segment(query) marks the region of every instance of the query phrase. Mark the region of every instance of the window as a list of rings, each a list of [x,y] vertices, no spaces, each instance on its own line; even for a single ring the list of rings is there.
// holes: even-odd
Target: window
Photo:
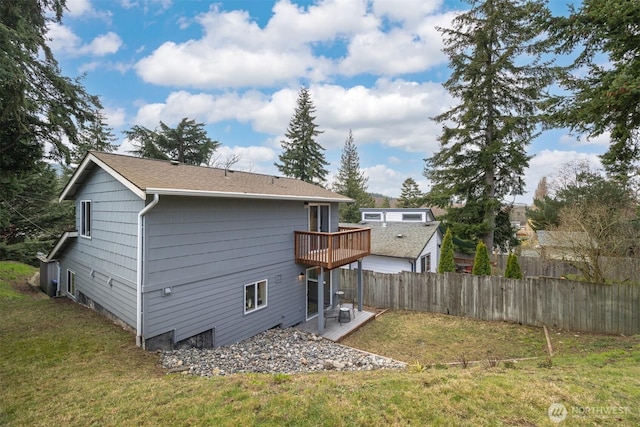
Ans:
[[[80,235],[84,237],[91,237],[91,200],[84,200],[80,202],[81,211],[80,220]]]
[[[381,220],[381,213],[364,213],[364,220]]]
[[[406,214],[402,214],[402,220],[405,221],[422,221],[422,214],[418,213],[404,213]]]
[[[431,254],[428,254],[421,257],[421,272],[430,272],[431,270]]]
[[[263,280],[261,281],[245,285],[245,298],[244,296],[245,304],[245,313],[249,313],[267,306],[267,280]]]
[[[67,270],[67,294],[73,298],[75,299],[76,287],[76,277],[75,272],[71,271],[72,270]]]

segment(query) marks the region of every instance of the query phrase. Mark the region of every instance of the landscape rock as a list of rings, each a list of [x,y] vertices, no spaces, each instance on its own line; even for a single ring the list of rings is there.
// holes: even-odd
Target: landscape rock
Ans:
[[[276,328],[267,331],[241,342],[211,349],[184,349],[160,352],[161,366],[174,373],[178,367],[181,372],[206,377],[252,372],[257,373],[282,373],[289,374],[329,370],[352,371],[368,371],[376,369],[406,369],[405,363],[365,352],[330,341],[314,334],[310,334],[293,328],[280,329]]]

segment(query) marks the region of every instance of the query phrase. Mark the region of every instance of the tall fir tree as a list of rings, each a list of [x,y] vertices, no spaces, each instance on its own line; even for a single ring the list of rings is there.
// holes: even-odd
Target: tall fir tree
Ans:
[[[353,139],[352,131],[350,130],[344,145],[341,156],[341,163],[337,175],[336,180],[333,185],[333,190],[338,193],[355,200],[355,203],[341,204],[339,208],[339,216],[341,222],[356,223],[361,220],[359,208],[375,207],[375,201],[371,195],[367,192],[367,179],[364,174],[360,169],[360,164],[356,146]]]
[[[324,148],[314,139],[322,133],[315,123],[315,109],[308,88],[302,87],[299,92],[296,109],[285,134],[285,138],[281,142],[283,152],[279,157],[280,163],[275,163],[280,172],[286,176],[300,179],[306,182],[324,185],[328,171],[325,167],[329,164],[325,161]]]
[[[448,227],[442,242],[440,258],[438,268],[438,273],[455,272],[456,267],[455,264],[454,252],[453,237],[451,231]]]
[[[464,217],[466,222],[458,224],[456,235],[463,239],[474,240],[481,238],[490,249],[494,247],[495,218],[505,196],[524,194],[523,174],[529,163],[527,146],[538,135],[539,105],[544,98],[544,90],[551,82],[552,70],[540,60],[543,38],[540,37],[548,22],[550,14],[543,0],[488,0],[480,2],[466,0],[472,5],[471,9],[454,17],[452,28],[438,28],[444,35],[445,52],[450,60],[451,76],[443,85],[461,103],[433,119],[443,124],[443,131],[439,138],[441,148],[430,158],[425,159],[425,175],[433,184],[428,200],[432,204],[449,210],[446,218],[451,225],[457,217]],[[455,202],[457,207],[450,206]]]
[[[402,208],[419,208],[424,204],[425,196],[420,190],[416,181],[412,178],[408,178],[402,183],[401,193],[397,201],[397,207]]]
[[[106,123],[104,114],[101,112],[96,112],[96,122],[81,124],[78,139],[78,144],[71,149],[71,158],[72,164],[78,164],[88,152],[92,150],[106,152],[113,152],[117,147],[114,143],[116,139],[112,129]]]
[[[576,133],[592,137],[608,134],[611,142],[608,151],[601,156],[602,163],[608,174],[622,184],[638,191],[638,171],[640,167],[640,34],[638,30],[640,19],[640,2],[629,0],[583,0],[578,9],[572,6],[568,15],[554,18],[551,26],[550,39],[556,44],[556,53],[571,55],[573,62],[559,80],[560,85],[564,90],[548,105],[554,125],[569,128]]]

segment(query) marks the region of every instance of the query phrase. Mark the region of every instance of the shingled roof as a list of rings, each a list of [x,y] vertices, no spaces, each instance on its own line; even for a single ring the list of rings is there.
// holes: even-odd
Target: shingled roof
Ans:
[[[386,223],[378,222],[368,222],[365,224],[342,224],[359,227],[366,227],[371,228],[371,254],[376,255],[403,258],[417,259],[431,238],[438,230],[440,224],[439,220],[430,222],[390,222]]]
[[[92,151],[86,155],[60,196],[60,200],[72,200],[87,175],[98,166],[107,172],[141,198],[145,199],[149,194],[209,197],[224,197],[289,200],[301,200],[313,202],[353,202],[352,199],[330,191],[318,185],[311,184],[297,179],[184,164],[176,162],[141,158],[116,154]]]

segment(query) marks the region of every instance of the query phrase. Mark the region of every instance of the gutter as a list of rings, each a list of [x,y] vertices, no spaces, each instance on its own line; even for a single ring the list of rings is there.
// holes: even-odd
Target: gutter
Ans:
[[[143,218],[152,208],[158,204],[159,200],[159,194],[155,193],[152,201],[141,210],[138,214],[137,221],[138,225],[137,246],[137,304],[136,311],[137,315],[136,324],[136,345],[143,348],[142,336],[143,338],[142,329],[142,292],[143,270],[143,257],[144,253],[143,248],[143,235],[144,229],[143,222]]]

